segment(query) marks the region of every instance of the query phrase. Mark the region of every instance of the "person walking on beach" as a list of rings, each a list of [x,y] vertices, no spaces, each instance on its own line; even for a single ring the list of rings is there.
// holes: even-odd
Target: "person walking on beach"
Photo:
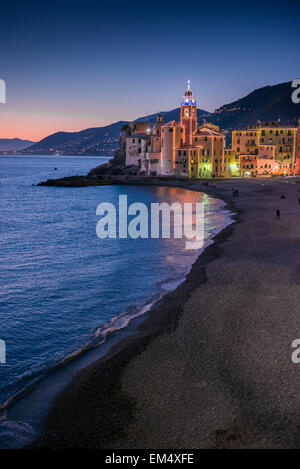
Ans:
[[[276,220],[280,220],[280,211],[278,208],[276,211]]]

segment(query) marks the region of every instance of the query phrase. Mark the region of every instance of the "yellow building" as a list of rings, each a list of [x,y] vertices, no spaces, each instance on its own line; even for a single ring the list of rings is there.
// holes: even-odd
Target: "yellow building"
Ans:
[[[217,126],[209,123],[197,124],[197,104],[189,83],[184,94],[180,110],[180,122],[172,121],[164,124],[161,114],[157,116],[157,120],[151,129],[149,122],[134,122],[130,124],[126,137],[126,164],[138,165],[143,174],[160,175],[175,175],[194,178],[248,177],[283,175],[291,175],[295,172],[296,148],[300,147],[296,143],[297,131],[295,127],[282,125],[278,122],[261,122],[249,129],[233,130],[232,135],[232,148],[225,148],[225,133]],[[296,168],[300,174],[300,162]]]
[[[238,155],[259,155],[260,149],[262,147],[274,147],[274,164],[270,165],[274,175],[276,165],[276,174],[280,174],[284,175],[293,174],[295,162],[295,147],[296,143],[297,129],[291,126],[283,126],[278,122],[264,122],[251,129],[234,131],[232,133],[232,148]],[[279,163],[275,165],[275,161]]]
[[[237,152],[230,148],[225,148],[224,153],[224,176],[227,177],[236,177],[240,176],[239,163],[239,155]]]

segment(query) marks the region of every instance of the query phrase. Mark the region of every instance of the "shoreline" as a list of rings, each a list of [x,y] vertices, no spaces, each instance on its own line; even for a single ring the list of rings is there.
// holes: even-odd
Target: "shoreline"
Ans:
[[[166,323],[169,319],[169,309],[175,307],[179,298],[182,301],[187,298],[198,282],[199,278],[199,273],[202,277],[201,282],[205,280],[205,265],[213,259],[217,251],[217,246],[214,245],[230,236],[230,227],[239,220],[236,208],[230,199],[225,201],[212,191],[207,190],[207,187],[192,187],[187,181],[160,181],[156,179],[146,181],[139,178],[135,178],[130,181],[118,182],[118,184],[131,185],[152,185],[168,187],[177,187],[198,192],[210,193],[208,195],[223,201],[225,205],[220,210],[228,210],[232,221],[212,237],[212,243],[209,245],[198,255],[184,281],[179,284],[175,289],[168,292],[152,306],[150,310],[137,318],[132,319],[132,327],[137,319],[139,323],[137,332],[129,335],[114,345],[107,352],[103,357],[89,365],[85,368],[78,372],[74,379],[75,381],[81,373],[84,373],[92,367],[99,367],[101,371],[106,372],[106,368],[113,369],[111,374],[115,375],[115,368],[119,368],[140,350],[140,347],[144,347],[151,338],[160,334],[161,327],[164,331],[171,330],[176,327],[177,321],[177,316],[180,312],[180,307],[171,321],[168,325]],[[42,432],[30,447],[44,447],[44,433]],[[46,418],[46,426],[53,410],[52,406]],[[61,396],[65,391],[64,389],[55,399],[54,407]],[[67,389],[71,386],[73,381],[67,385]],[[120,355],[124,355],[121,359]]]
[[[218,188],[208,193],[224,200],[230,210],[235,212],[235,222],[216,235],[213,243],[198,257],[184,283],[166,296],[159,308],[154,308],[140,327],[139,337],[133,336],[113,349],[105,361],[95,363],[81,371],[57,398],[47,417],[43,433],[32,446],[36,448],[211,448],[295,448],[300,446],[299,430],[300,414],[297,393],[300,384],[296,365],[291,362],[291,341],[297,337],[300,299],[298,293],[297,239],[300,234],[300,224],[295,215],[298,211],[298,186],[280,181],[259,180],[255,181],[217,181]],[[274,212],[280,206],[286,221],[275,221]],[[187,189],[209,192],[196,183],[189,183]],[[232,200],[231,189],[233,183],[239,190],[239,197]],[[281,298],[278,294],[278,283],[287,293]],[[286,199],[281,199],[280,194],[285,194]]]
[[[163,302],[166,295],[179,287],[175,285],[161,293],[159,298],[154,299],[152,294],[150,303],[147,302],[141,306],[141,310],[136,310],[136,314],[130,318],[129,323],[125,328],[121,327],[112,334],[118,337],[111,338],[109,333],[108,341],[105,337],[102,344],[88,344],[85,349],[74,352],[70,357],[66,357],[63,362],[59,363],[40,380],[17,394],[8,399],[7,404],[2,410],[4,414],[3,422],[4,426],[3,442],[5,442],[6,423],[10,426],[16,424],[17,434],[22,433],[22,425],[29,425],[28,431],[36,430],[36,438],[40,433],[41,423],[44,421],[45,409],[51,407],[51,401],[53,401],[53,396],[48,395],[47,388],[52,394],[55,393],[54,399],[62,390],[62,383],[68,385],[70,380],[68,377],[71,369],[74,375],[99,360],[106,360],[106,355],[109,351],[111,347],[116,347],[120,341],[129,341],[129,336],[137,334],[137,329],[139,324],[147,319],[148,312]],[[204,253],[201,250],[200,254],[196,252],[194,261],[188,265],[188,269],[179,282],[181,286],[197,258]],[[228,224],[232,223],[232,214],[226,214]],[[213,237],[207,238],[208,244],[204,251],[208,248]],[[215,230],[217,234],[225,228],[220,227]],[[21,445],[18,435],[16,439],[16,444]],[[43,402],[39,405],[37,402],[41,396]],[[197,192],[204,193],[201,188],[196,188]],[[226,208],[222,206],[218,209],[223,212]],[[126,315],[123,312],[120,316],[116,316],[116,319]],[[181,187],[184,190],[190,190],[190,186],[185,188]],[[18,422],[20,422],[20,429],[18,429]],[[96,351],[101,346],[101,351]],[[174,188],[174,182],[170,183]],[[110,328],[110,322],[106,327]],[[32,406],[33,412],[29,412]],[[30,435],[30,440],[34,441]]]

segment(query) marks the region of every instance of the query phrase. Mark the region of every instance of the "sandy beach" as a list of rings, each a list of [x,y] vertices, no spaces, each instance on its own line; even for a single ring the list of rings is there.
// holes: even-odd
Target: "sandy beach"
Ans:
[[[300,365],[292,362],[292,341],[300,337],[300,203],[300,184],[287,183],[283,180],[237,180],[217,181],[217,188],[206,187],[200,182],[159,182],[207,192],[224,200],[230,210],[235,211],[235,222],[216,236],[214,244],[208,247],[195,263],[185,282],[161,302],[148,316],[140,328],[140,332],[111,350],[105,360],[96,363],[80,372],[58,397],[47,418],[43,434],[33,446],[41,448],[151,448],[155,449],[198,448],[300,448]],[[281,209],[280,221],[275,219],[275,209]],[[232,197],[232,187],[239,189],[238,197]]]

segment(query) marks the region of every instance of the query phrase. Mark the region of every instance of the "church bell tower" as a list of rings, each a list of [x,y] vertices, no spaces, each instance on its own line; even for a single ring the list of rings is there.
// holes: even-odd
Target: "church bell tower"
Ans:
[[[185,128],[185,145],[192,145],[192,137],[193,133],[197,130],[197,105],[190,86],[190,80],[188,80],[187,85],[187,89],[183,97],[183,100],[181,104],[181,123]]]

